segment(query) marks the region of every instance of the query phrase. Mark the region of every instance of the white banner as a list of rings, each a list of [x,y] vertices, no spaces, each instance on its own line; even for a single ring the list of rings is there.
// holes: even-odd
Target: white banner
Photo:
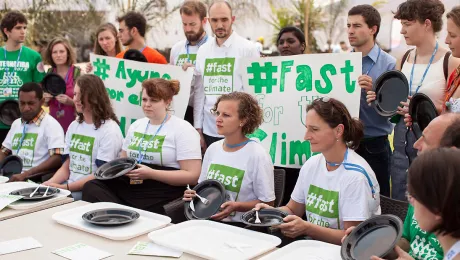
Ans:
[[[245,88],[247,92],[255,95],[264,111],[264,122],[256,132],[251,137],[257,137],[270,154],[273,162],[276,166],[291,168],[300,168],[303,164],[312,154],[309,142],[304,140],[305,130],[306,108],[314,99],[325,96],[337,99],[344,103],[353,117],[359,117],[360,96],[361,90],[356,79],[362,74],[362,53],[350,53],[348,54],[315,54],[279,57],[274,57],[243,60],[240,68]]]
[[[141,98],[142,89],[141,84],[145,79],[153,78],[174,79],[180,81],[180,90],[178,95],[174,96],[171,106],[171,113],[183,119],[188,105],[190,93],[190,87],[193,75],[193,68],[189,68],[186,72],[179,66],[156,64],[139,62],[91,54],[90,59],[93,69],[93,73],[102,79],[108,92],[117,116],[118,116],[124,136],[132,122],[144,116],[141,106]]]

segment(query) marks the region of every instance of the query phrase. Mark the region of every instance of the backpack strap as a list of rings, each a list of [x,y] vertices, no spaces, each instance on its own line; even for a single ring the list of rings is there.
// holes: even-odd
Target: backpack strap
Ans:
[[[401,62],[401,67],[400,69],[402,70],[404,64],[408,57],[410,53],[413,49],[409,49],[403,56]]]
[[[451,52],[449,51],[447,52],[446,53],[444,57],[443,66],[444,75],[447,82],[448,79],[448,75],[449,71],[448,72],[449,59],[451,55]]]

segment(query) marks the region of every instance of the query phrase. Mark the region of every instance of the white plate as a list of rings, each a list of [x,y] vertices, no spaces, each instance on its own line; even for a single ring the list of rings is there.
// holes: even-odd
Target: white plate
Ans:
[[[340,246],[318,241],[312,240],[300,240],[292,243],[259,259],[262,260],[289,260],[293,259],[312,260],[341,260],[340,252],[341,248]]]
[[[127,240],[167,226],[172,221],[169,217],[130,207],[114,203],[104,202],[97,203],[94,203],[71,209],[53,214],[52,219],[63,225],[64,225],[90,233],[113,240]],[[125,225],[108,227],[95,225],[88,223],[82,219],[82,215],[90,211],[100,209],[107,209],[110,208],[116,208],[133,210],[139,213],[141,217],[133,222]]]
[[[66,199],[71,193],[70,191],[62,189],[58,189],[61,191],[57,195],[49,199],[43,200],[26,201],[20,200],[13,203],[6,207],[17,210],[27,210],[31,209],[52,203],[62,200]],[[11,182],[13,183],[8,183],[0,185],[0,194],[8,194],[13,191],[24,188],[33,187],[37,187],[39,184],[24,182]]]
[[[206,220],[191,220],[185,222],[152,232],[147,236],[155,243],[173,249],[181,251],[207,259],[251,259],[267,252],[273,249],[282,242],[278,237],[232,226],[222,223]],[[241,248],[242,252],[227,245],[227,243],[249,246]]]
[[[9,179],[8,177],[4,176],[0,176],[0,184],[6,183]]]

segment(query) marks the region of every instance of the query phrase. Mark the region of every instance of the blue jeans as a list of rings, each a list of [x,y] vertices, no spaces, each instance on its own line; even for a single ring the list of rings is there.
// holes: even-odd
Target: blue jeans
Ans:
[[[363,139],[360,144],[356,152],[368,162],[375,174],[380,188],[380,194],[389,197],[390,195],[390,166],[391,150],[390,145],[388,140],[388,136],[383,136],[367,139]]]

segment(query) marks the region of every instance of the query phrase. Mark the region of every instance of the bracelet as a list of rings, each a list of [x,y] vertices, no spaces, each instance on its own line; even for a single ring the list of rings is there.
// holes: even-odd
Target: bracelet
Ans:
[[[69,190],[70,192],[69,184],[67,182],[67,190]]]

